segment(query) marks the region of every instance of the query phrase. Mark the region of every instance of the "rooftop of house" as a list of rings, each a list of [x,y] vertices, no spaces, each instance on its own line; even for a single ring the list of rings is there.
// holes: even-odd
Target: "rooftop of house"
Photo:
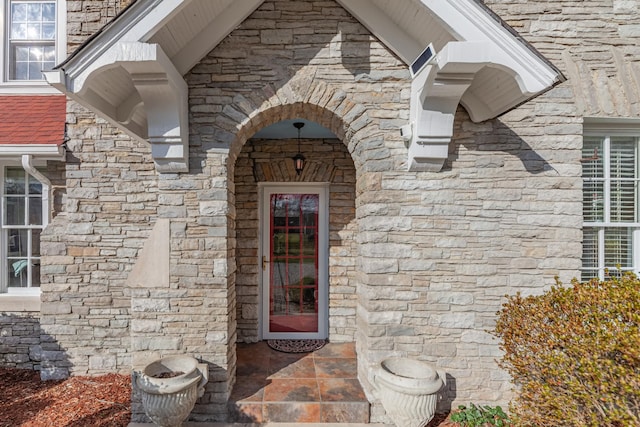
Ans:
[[[64,139],[66,112],[66,96],[1,96],[0,101],[0,145],[63,145]]]

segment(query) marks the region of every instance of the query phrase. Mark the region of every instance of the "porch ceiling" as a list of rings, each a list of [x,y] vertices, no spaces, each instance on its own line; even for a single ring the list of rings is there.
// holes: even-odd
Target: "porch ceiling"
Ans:
[[[135,138],[151,142],[156,168],[162,172],[186,171],[188,162],[188,89],[182,77],[235,28],[262,4],[264,0],[137,0],[84,44],[54,71],[45,74],[49,83],[108,120]],[[473,120],[480,121],[495,117],[542,92],[564,79],[558,71],[505,27],[503,23],[476,0],[336,0],[404,61],[409,66],[430,43],[436,54],[418,73],[413,73],[412,120],[406,133],[410,168],[417,170],[438,170],[444,160],[437,157],[451,137],[450,118],[459,102],[465,106]],[[441,100],[430,106],[427,100],[435,97]]]

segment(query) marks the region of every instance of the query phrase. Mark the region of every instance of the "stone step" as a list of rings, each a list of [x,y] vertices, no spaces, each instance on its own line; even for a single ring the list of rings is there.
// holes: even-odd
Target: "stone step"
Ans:
[[[241,423],[306,423],[326,423],[338,423],[342,425],[349,423],[369,425],[369,405],[368,401],[344,402],[306,402],[302,401],[274,402],[253,402],[241,401],[229,403],[229,413],[232,420]]]
[[[333,426],[336,427],[391,427],[391,425],[383,424],[353,423],[286,423],[269,422],[265,423],[211,423],[185,422],[182,427],[255,427],[259,426],[264,427],[329,427]],[[127,427],[155,427],[155,425],[150,423],[130,423]]]

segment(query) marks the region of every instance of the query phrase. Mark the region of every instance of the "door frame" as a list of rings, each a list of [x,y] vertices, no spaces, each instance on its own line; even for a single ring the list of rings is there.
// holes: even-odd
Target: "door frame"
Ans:
[[[329,282],[328,278],[329,250],[329,183],[295,183],[291,182],[275,183],[258,183],[259,202],[258,207],[258,277],[259,299],[259,335],[261,339],[323,339],[328,338],[329,306]],[[270,233],[270,199],[269,195],[274,193],[291,194],[318,194],[319,199],[318,222],[318,333],[310,333],[269,332],[269,294],[268,290],[270,274],[269,262],[266,269],[262,268],[263,256],[268,257],[271,238]]]

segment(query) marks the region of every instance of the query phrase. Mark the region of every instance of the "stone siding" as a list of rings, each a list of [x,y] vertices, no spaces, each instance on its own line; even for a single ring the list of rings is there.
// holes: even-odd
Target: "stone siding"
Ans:
[[[305,118],[330,129],[340,141],[305,141],[305,148],[331,146],[332,156],[313,157],[319,171],[335,166],[342,176],[331,221],[331,339],[356,340],[361,379],[371,400],[377,402],[371,374],[384,356],[403,355],[433,362],[448,375],[443,407],[460,403],[506,403],[512,394],[508,376],[495,365],[501,351],[490,333],[505,293],[541,293],[558,277],[567,282],[580,272],[582,230],[581,156],[583,115],[638,116],[638,28],[637,1],[538,2],[491,0],[485,2],[564,72],[570,80],[496,119],[477,124],[459,107],[447,165],[438,173],[406,172],[407,152],[398,129],[408,121],[410,78],[407,66],[333,0],[271,0],[267,1],[185,76],[190,89],[190,173],[157,175],[147,145],[135,142],[71,102],[68,108],[69,157],[65,167],[63,209],[43,235],[42,334],[49,337],[42,377],[52,378],[76,373],[127,372],[152,357],[176,353],[189,353],[210,364],[211,380],[193,415],[196,420],[223,420],[226,416],[225,403],[235,378],[235,342],[257,340],[256,192],[251,157],[263,153],[268,160],[284,152],[275,142],[250,140],[259,129],[285,119]],[[167,288],[129,288],[126,279],[157,217],[171,219],[170,281]],[[71,12],[97,6],[89,2],[70,2],[70,46],[86,37],[103,17]],[[264,169],[258,181],[292,180],[291,171],[269,177]],[[387,421],[380,404],[374,403],[371,421]]]
[[[42,352],[39,319],[40,316],[38,312],[0,312],[0,367],[39,370],[42,357]]]
[[[157,210],[157,180],[148,146],[132,141],[76,104],[68,102],[68,154],[64,172],[66,194],[62,199],[64,211],[55,217],[42,236],[42,334],[56,338],[45,345],[50,360],[43,362],[42,377],[46,379],[66,377],[70,374],[96,374],[113,371],[130,372],[131,366],[129,325],[131,297],[125,286],[127,275],[152,226]],[[55,361],[67,358],[73,362],[64,366]]]

